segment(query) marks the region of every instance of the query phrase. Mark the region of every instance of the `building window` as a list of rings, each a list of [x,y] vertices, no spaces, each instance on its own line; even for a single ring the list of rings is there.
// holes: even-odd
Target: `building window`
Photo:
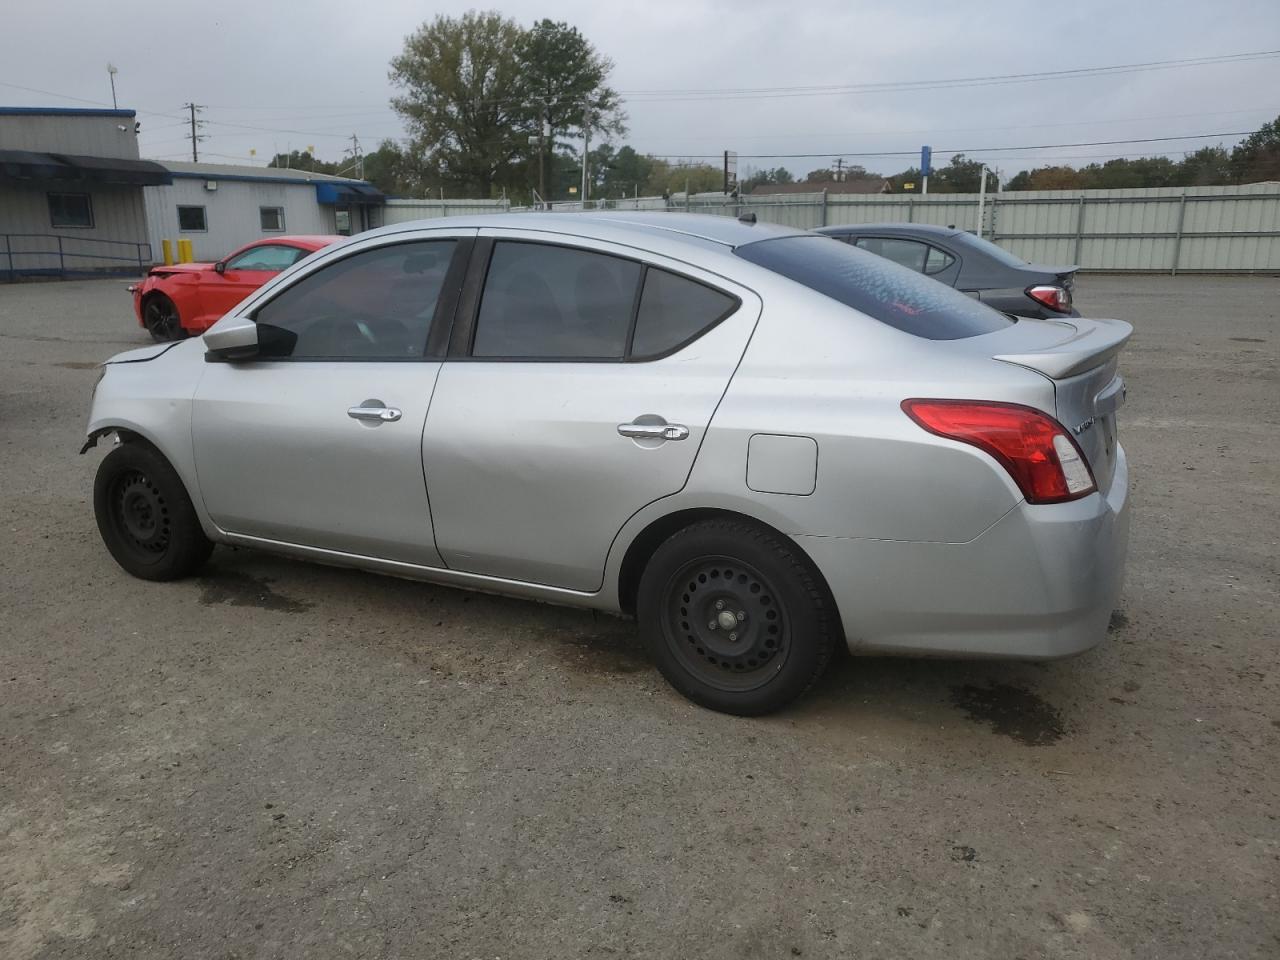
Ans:
[[[57,227],[92,228],[94,224],[91,200],[89,194],[48,193],[48,197],[51,225]]]
[[[265,232],[282,232],[285,228],[284,212],[282,207],[260,207],[260,222],[261,230]]]
[[[177,206],[179,232],[207,232],[206,208],[202,206]]]

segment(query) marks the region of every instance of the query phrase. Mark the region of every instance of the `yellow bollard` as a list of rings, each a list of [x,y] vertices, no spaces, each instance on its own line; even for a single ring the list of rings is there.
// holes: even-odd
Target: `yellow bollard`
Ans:
[[[172,245],[170,239],[162,239],[162,250],[163,262],[166,266],[174,264]]]
[[[180,239],[178,242],[178,258],[180,263],[189,263],[193,261],[192,241],[189,239]]]

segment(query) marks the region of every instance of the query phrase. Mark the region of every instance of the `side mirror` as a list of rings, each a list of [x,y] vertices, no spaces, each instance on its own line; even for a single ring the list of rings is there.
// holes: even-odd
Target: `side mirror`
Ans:
[[[214,269],[216,273],[221,274],[225,273],[226,269],[226,261],[217,261],[214,265]]]
[[[240,319],[226,325],[217,325],[202,336],[206,349],[205,359],[209,362],[224,362],[255,359],[259,354],[258,325],[252,321]]]

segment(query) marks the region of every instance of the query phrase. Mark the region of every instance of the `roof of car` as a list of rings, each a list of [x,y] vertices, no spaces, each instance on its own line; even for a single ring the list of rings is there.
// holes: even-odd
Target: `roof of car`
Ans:
[[[597,239],[611,239],[619,230],[647,235],[655,239],[679,240],[685,238],[691,241],[736,247],[760,240],[791,236],[804,236],[807,231],[760,222],[756,223],[744,222],[732,216],[657,212],[615,211],[578,212],[525,212],[452,217],[398,224],[382,229],[386,232],[400,231],[408,227],[442,228],[454,226],[516,228],[562,233]]]
[[[892,223],[849,224],[819,228],[816,232],[841,235],[850,233],[869,234],[945,237],[953,236],[966,232],[953,226],[942,226],[919,223],[894,222]]]

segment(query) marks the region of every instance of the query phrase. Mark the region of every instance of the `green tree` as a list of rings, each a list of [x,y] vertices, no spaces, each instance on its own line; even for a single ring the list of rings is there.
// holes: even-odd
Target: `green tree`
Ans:
[[[1276,119],[1266,124],[1239,144],[1231,153],[1232,173],[1236,181],[1242,183],[1275,180],[1280,180],[1280,116]]]
[[[293,150],[288,153],[279,153],[273,156],[272,160],[268,163],[268,167],[282,169],[286,168],[304,170],[318,173],[337,174],[340,164],[319,160],[308,151]]]
[[[540,140],[541,146],[534,146],[535,156],[540,148],[544,155],[570,145],[559,142],[557,138],[575,130],[580,138],[585,128],[601,138],[626,133],[625,120],[619,96],[606,82],[613,66],[612,61],[598,53],[590,42],[575,28],[566,23],[543,19],[522,34],[517,51],[523,92],[527,100],[527,116],[524,122],[525,136],[541,137],[544,127],[551,135]],[[539,178],[540,190],[545,179]]]
[[[1230,183],[1232,178],[1231,155],[1225,148],[1220,145],[1204,147],[1185,156],[1178,166],[1176,177],[1177,185],[1189,186],[1218,185]]]
[[[391,60],[390,80],[405,93],[392,99],[392,107],[404,118],[411,133],[414,151],[425,157],[425,169],[442,184],[489,199],[497,186],[513,186],[530,154],[527,134],[530,112],[527,87],[520,55],[526,33],[513,21],[496,14],[471,11],[456,19],[440,15],[407,37],[403,52]]]
[[[365,155],[363,159],[364,178],[386,194],[406,196],[421,196],[430,192],[431,184],[425,180],[421,166],[411,154],[400,147],[394,140],[384,139],[377,149]]]

